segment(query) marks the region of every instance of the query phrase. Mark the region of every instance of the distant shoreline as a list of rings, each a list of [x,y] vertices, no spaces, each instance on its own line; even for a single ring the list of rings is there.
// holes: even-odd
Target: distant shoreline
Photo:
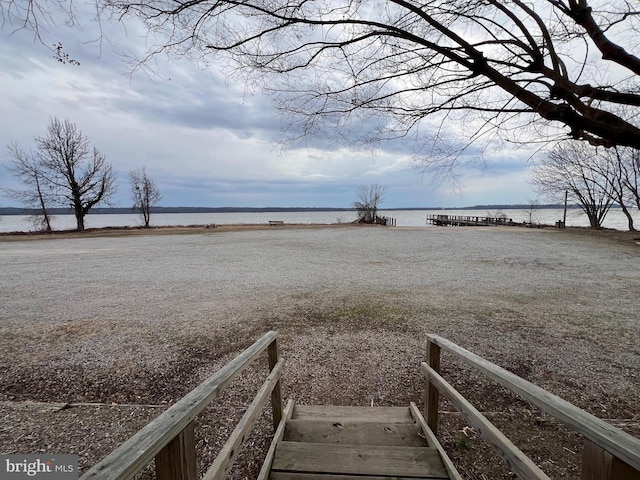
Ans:
[[[166,214],[175,213],[179,214],[190,213],[267,213],[290,212],[355,212],[355,208],[315,207],[152,207],[151,214]],[[380,208],[379,211],[407,211],[430,210],[494,210],[511,209],[526,210],[531,209],[532,205],[515,204],[517,205],[480,205],[464,207],[422,207]],[[135,214],[139,213],[136,209],[129,207],[95,207],[90,210],[90,214]],[[39,214],[41,210],[18,207],[0,207],[0,215],[6,216],[15,215],[28,215]],[[50,208],[49,215],[73,215],[74,211],[70,208]],[[564,205],[553,204],[535,205],[534,210],[564,208]],[[567,205],[568,209],[580,208],[579,205]]]

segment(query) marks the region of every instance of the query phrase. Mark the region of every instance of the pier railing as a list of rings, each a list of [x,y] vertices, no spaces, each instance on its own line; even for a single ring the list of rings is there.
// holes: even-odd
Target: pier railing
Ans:
[[[396,219],[392,217],[382,216],[378,216],[376,215],[375,219],[375,223],[386,226],[396,226]]]
[[[426,223],[439,226],[488,226],[509,225],[513,225],[513,221],[511,218],[503,217],[469,216],[461,216],[433,214],[429,214],[426,218]]]
[[[155,459],[156,480],[193,480],[197,479],[196,462],[195,418],[243,371],[267,349],[270,373],[218,455],[205,474],[202,480],[215,480],[225,478],[233,464],[258,415],[270,397],[273,411],[274,430],[280,424],[283,414],[280,380],[285,362],[278,354],[277,332],[270,331],[220,370],[193,390],[85,473],[80,480],[119,480],[130,479]]]
[[[485,375],[573,429],[585,438],[583,455],[581,480],[640,480],[640,439],[634,437],[541,388],[437,335],[427,335],[426,362],[421,363],[421,369],[425,377],[425,393],[426,397],[425,414],[428,425],[433,432],[437,434],[439,394],[443,394],[461,413],[470,425],[476,429],[484,440],[493,447],[519,478],[540,480],[549,478],[525,455],[514,445],[439,374],[440,366],[440,354],[442,349],[452,354]]]

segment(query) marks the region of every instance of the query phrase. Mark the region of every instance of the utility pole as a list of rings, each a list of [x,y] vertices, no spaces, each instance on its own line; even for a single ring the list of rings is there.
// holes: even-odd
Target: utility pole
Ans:
[[[564,210],[562,229],[563,228],[567,227],[566,226],[567,206],[568,192],[569,191],[565,190]]]

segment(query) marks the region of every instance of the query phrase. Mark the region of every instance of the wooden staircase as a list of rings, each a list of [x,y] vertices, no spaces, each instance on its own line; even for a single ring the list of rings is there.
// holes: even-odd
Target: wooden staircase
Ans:
[[[526,480],[551,480],[545,473],[440,375],[440,351],[445,350],[584,436],[585,440],[581,480],[640,480],[640,440],[488,361],[437,335],[427,335],[426,361],[420,365],[425,384],[425,420],[414,402],[408,408],[384,407],[295,406],[291,399],[283,410],[281,380],[285,362],[279,355],[277,332],[269,332],[82,475],[81,480],[129,480],[153,461],[157,480],[223,480],[232,468],[261,411],[270,400],[275,432],[257,480],[329,480],[441,479],[462,480],[436,438],[439,412],[439,396],[444,395],[486,442],[492,446],[518,478]],[[269,374],[217,456],[202,477],[197,473],[195,419],[246,367],[267,352]]]
[[[325,406],[295,406],[286,422],[282,439],[277,441],[269,478],[275,480],[303,479],[308,480],[343,480],[356,479],[360,480],[407,479],[443,479],[458,478],[456,473],[452,478],[443,463],[442,452],[438,445],[429,445],[428,439],[430,435],[423,433],[425,425],[419,411],[411,407],[347,407]],[[420,418],[415,418],[416,411]]]

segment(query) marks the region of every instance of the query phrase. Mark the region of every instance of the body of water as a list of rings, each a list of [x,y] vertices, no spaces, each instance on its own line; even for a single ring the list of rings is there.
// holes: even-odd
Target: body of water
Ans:
[[[209,224],[266,224],[270,220],[280,220],[286,223],[313,224],[348,223],[356,220],[356,211],[332,211],[328,212],[311,211],[307,212],[274,212],[254,213],[250,212],[232,213],[191,213],[151,214],[151,226],[179,226]],[[528,222],[530,217],[528,210],[516,209],[488,210],[385,210],[380,212],[381,215],[395,218],[398,226],[427,226],[426,221],[427,215],[437,214],[463,216],[499,216],[503,214],[517,222]],[[138,226],[142,223],[138,214],[90,214],[85,217],[85,228],[95,228],[125,226]],[[10,232],[17,231],[23,232],[35,230],[28,216],[11,215],[9,216],[0,216],[0,232]],[[541,209],[533,211],[531,219],[534,223],[553,225],[563,218],[563,209]],[[612,209],[608,214],[603,227],[624,230],[628,229],[627,219],[620,209]],[[53,230],[64,230],[75,229],[75,217],[71,215],[54,215],[52,222]],[[570,209],[567,213],[567,226],[589,226],[588,218],[579,209]],[[640,227],[640,214],[634,211],[634,217],[637,227]]]

